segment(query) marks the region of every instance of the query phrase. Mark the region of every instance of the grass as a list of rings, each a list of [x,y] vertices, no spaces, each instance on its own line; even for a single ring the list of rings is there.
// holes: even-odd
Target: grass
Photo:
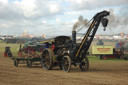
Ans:
[[[111,59],[112,58],[108,58],[105,60],[100,60],[100,57],[98,56],[88,56],[89,62],[116,62],[117,61],[121,62],[124,61],[122,62],[126,61],[127,63],[128,60],[120,59],[115,58]]]
[[[8,46],[9,46],[13,55],[13,56],[17,56],[17,54],[20,44],[8,44],[1,42],[0,45],[0,57],[3,57],[4,55],[5,47]]]
[[[0,43],[0,57],[4,57],[4,53],[5,49],[6,46],[10,46],[11,51],[13,55],[13,56],[17,56],[17,53],[20,46],[20,44],[8,44],[1,42]],[[104,60],[100,60],[99,56],[97,56],[91,55],[93,56],[88,56],[90,62],[106,62],[110,61],[108,62],[121,61],[125,61],[127,60],[115,59],[110,59]],[[92,50],[90,46],[89,52],[91,53],[91,49]],[[94,43],[93,42],[93,44],[94,44]],[[22,46],[23,46],[23,45],[22,44]]]

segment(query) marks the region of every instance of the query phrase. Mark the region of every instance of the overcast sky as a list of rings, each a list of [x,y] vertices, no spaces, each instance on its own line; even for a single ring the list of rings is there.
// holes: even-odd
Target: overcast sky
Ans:
[[[113,34],[123,32],[128,33],[128,0],[0,0],[0,35],[19,35],[25,31],[26,29],[30,35],[40,35],[45,34],[50,36],[65,35],[71,35],[71,33],[73,26],[77,21],[79,16],[81,15],[85,19],[90,20],[96,13],[101,11],[103,10],[107,10],[111,12],[110,20],[107,31],[104,32],[102,28],[103,28],[101,24],[97,32],[97,34]],[[80,32],[86,32],[84,31],[88,28],[86,27]]]

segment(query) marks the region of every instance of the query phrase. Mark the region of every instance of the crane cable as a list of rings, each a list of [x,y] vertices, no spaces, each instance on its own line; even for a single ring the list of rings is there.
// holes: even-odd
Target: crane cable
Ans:
[[[89,22],[94,18],[91,19],[80,28],[77,32],[78,32],[83,29],[83,27],[87,25],[88,23],[89,25]]]
[[[77,32],[77,33],[85,27],[83,26],[85,26],[91,22],[93,18],[91,19],[80,28]],[[77,41],[81,39],[84,35],[84,34],[77,40]]]

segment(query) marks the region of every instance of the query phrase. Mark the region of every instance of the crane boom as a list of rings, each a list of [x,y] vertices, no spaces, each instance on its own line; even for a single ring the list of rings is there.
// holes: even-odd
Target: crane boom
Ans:
[[[81,42],[79,47],[76,52],[75,57],[78,57],[79,56],[81,51],[84,49],[84,54],[86,55],[89,48],[95,35],[101,21],[102,21],[103,26],[106,27],[108,22],[109,21],[105,18],[104,17],[109,15],[109,12],[105,11],[104,11],[97,13],[93,18],[93,20],[88,30],[87,29],[87,33],[85,34],[83,39],[82,42]]]

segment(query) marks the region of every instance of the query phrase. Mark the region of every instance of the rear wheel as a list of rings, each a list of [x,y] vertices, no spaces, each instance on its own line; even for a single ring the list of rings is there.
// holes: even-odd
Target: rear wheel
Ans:
[[[82,71],[87,71],[89,68],[89,62],[87,57],[85,56],[82,61],[80,65],[79,66]]]
[[[71,61],[70,57],[66,55],[66,56],[63,57],[62,62],[62,68],[65,72],[69,72],[71,68]]]
[[[53,57],[54,55],[53,50],[48,48],[49,49],[45,49],[42,54],[42,60],[41,58],[42,67],[47,70],[51,70],[53,66]]]

